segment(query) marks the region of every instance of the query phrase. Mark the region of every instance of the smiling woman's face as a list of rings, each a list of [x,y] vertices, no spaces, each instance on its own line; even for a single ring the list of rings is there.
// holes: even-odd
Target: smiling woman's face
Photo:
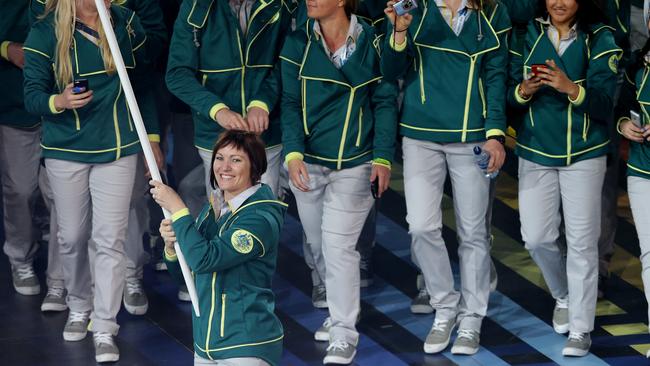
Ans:
[[[553,23],[560,24],[573,23],[577,13],[579,6],[577,0],[546,0],[546,7],[549,14],[553,22]]]
[[[244,191],[252,186],[251,177],[251,163],[249,158],[245,151],[235,148],[230,145],[226,145],[218,150],[215,156],[213,170],[219,187],[224,193],[233,197]]]

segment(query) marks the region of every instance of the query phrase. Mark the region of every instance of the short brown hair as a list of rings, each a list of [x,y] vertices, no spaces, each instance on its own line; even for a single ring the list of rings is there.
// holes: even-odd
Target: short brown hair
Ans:
[[[256,134],[244,131],[236,130],[225,130],[219,137],[213,149],[210,170],[210,183],[213,189],[217,189],[218,185],[213,167],[216,155],[219,150],[227,146],[231,146],[246,153],[250,161],[250,174],[251,184],[259,183],[262,175],[267,171],[267,163],[265,145],[263,141]]]
[[[358,7],[359,0],[344,0],[345,4],[344,5],[344,9],[348,18],[357,11]]]

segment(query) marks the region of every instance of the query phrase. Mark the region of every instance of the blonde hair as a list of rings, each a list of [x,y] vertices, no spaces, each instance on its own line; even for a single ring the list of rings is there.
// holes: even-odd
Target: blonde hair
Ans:
[[[69,52],[72,46],[76,19],[76,0],[47,0],[43,17],[44,19],[49,13],[54,12],[54,24],[56,40],[56,50],[54,58],[54,68],[57,84],[61,90],[72,81],[73,75],[72,64]],[[97,30],[99,34],[98,46],[100,49],[104,65],[104,69],[110,74],[114,73],[116,69],[115,63],[109,48],[108,42],[103,27],[100,25]]]

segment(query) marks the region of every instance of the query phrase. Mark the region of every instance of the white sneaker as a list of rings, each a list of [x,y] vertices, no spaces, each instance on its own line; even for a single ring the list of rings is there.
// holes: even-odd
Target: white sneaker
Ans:
[[[131,314],[136,315],[143,315],[147,312],[148,308],[148,299],[143,288],[142,280],[136,279],[128,279],[125,281],[125,285],[123,297],[123,301],[125,309]]]
[[[58,287],[48,287],[47,293],[41,305],[41,312],[56,311],[65,311],[68,307],[67,308],[66,297],[67,292],[64,288]]]
[[[556,300],[556,304],[554,308],[553,315],[553,327],[556,333],[561,334],[566,334],[569,330],[569,321],[568,298],[562,298]]]
[[[429,333],[426,338],[424,345],[424,352],[428,354],[433,354],[441,352],[448,346],[452,331],[455,325],[455,319],[440,319],[436,318]]]
[[[584,356],[588,354],[591,345],[591,341],[590,334],[588,333],[570,332],[565,346],[562,352],[563,356],[567,356],[580,357]]]
[[[80,312],[70,311],[64,328],[63,335],[64,340],[69,341],[80,341],[86,338],[90,312]]]
[[[109,362],[115,362],[119,360],[119,350],[114,341],[112,334],[105,332],[94,332],[93,337],[95,348],[95,356],[96,362],[100,363]]]
[[[353,360],[356,354],[356,345],[351,344],[343,340],[336,340],[331,342],[327,349],[327,353],[323,361],[324,364],[341,364],[345,365],[350,364]]]
[[[323,341],[321,342],[329,341],[329,331],[332,325],[332,321],[330,317],[327,317],[321,326],[321,327],[318,328],[314,334],[314,339],[317,341]]]

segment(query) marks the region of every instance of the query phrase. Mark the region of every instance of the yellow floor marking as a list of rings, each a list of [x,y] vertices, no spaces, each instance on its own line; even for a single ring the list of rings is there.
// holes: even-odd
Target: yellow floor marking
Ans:
[[[648,325],[641,323],[631,323],[629,324],[605,325],[601,327],[610,334],[614,336],[639,335],[648,333]]]

